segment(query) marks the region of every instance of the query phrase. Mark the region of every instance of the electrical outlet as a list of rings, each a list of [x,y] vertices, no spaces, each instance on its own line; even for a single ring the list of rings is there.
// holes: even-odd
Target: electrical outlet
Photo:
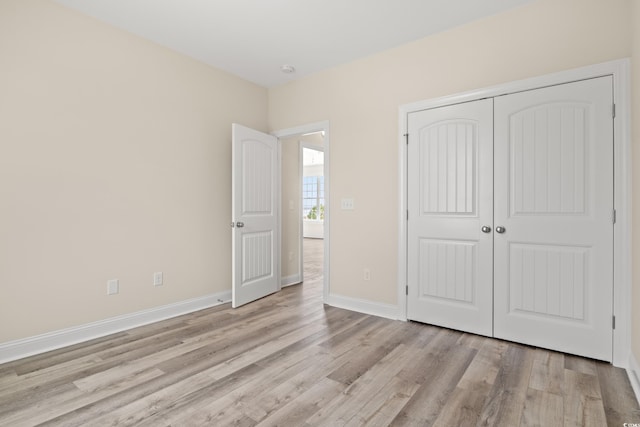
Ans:
[[[117,279],[112,279],[107,281],[107,295],[111,295],[118,294],[119,292],[119,280]]]
[[[368,281],[369,281],[371,277],[370,273],[371,275],[370,269],[366,268],[363,271],[363,280]]]
[[[153,276],[153,282],[154,286],[159,286],[163,285],[163,273],[161,272],[155,272]]]

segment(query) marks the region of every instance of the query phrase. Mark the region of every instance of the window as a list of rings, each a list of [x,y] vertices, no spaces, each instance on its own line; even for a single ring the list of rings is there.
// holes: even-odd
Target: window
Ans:
[[[303,219],[320,221],[324,220],[324,176],[305,176],[303,179]]]

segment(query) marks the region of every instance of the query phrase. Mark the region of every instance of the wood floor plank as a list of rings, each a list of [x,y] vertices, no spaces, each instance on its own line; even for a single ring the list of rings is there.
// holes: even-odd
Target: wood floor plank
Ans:
[[[593,360],[572,355],[565,354],[565,369],[567,369],[595,376],[597,375],[596,361]]]
[[[8,425],[14,426],[25,425],[33,425],[44,423],[53,418],[78,410],[78,409],[114,394],[120,391],[162,375],[162,372],[154,368],[143,371],[133,376],[125,378],[120,381],[111,383],[109,387],[96,392],[88,393],[74,387],[67,387],[63,390],[59,390],[48,398],[41,400],[34,405],[27,406],[18,411],[13,412],[10,416],[1,419]]]
[[[500,369],[501,359],[508,346],[505,342],[483,338],[471,341],[473,348],[477,349],[477,353],[467,368],[450,397],[447,404],[442,410],[435,421],[434,426],[446,427],[451,426],[475,426],[479,418],[490,390]],[[458,340],[457,345],[468,345],[468,340]]]
[[[287,392],[295,391],[299,394],[313,385],[327,373],[322,370],[317,370],[316,367],[323,367],[334,362],[334,358],[325,350],[318,347],[307,349],[297,354],[295,362],[287,361],[284,365],[279,364],[264,370],[263,374],[268,380],[264,381],[259,377],[230,392],[236,404],[244,413],[256,421],[260,421],[286,403],[292,398]]]
[[[320,423],[324,425],[339,426],[345,425],[354,416],[383,388],[395,377],[400,370],[414,359],[416,350],[401,344],[381,360],[363,375],[346,388],[342,395],[335,399],[331,403],[308,419],[307,423],[312,425]]]
[[[421,385],[401,411],[394,419],[391,425],[397,426],[414,425],[432,425],[446,404],[460,379],[476,354],[476,350],[461,346],[456,346],[454,351],[449,354],[447,358],[437,358],[430,368]]]
[[[305,242],[305,248],[316,255],[305,257],[313,266],[303,285],[296,285],[235,310],[226,304],[10,363],[0,365],[0,426],[135,426],[139,427],[225,425],[298,426],[474,425],[501,426],[535,425],[596,426],[640,422],[639,409],[625,371],[601,362],[413,322],[401,322],[327,306],[322,303],[322,241]]]
[[[347,352],[362,341],[368,335],[377,333],[378,329],[388,324],[384,319],[373,317],[368,317],[354,324],[349,329],[344,330],[321,343],[320,345],[331,350],[333,354],[337,355],[342,352]]]
[[[489,393],[478,424],[482,426],[514,426],[519,425],[528,389],[528,385],[532,367],[534,355],[530,348],[518,345],[512,343],[503,356],[500,370]]]
[[[465,347],[455,345],[460,336],[460,333],[448,330],[442,329],[434,336],[430,338],[426,346],[421,348],[414,362],[399,372],[398,376],[408,381],[412,381],[421,384],[432,378],[436,367],[442,366],[445,362],[456,349]]]
[[[225,420],[235,415],[240,419],[244,418],[243,413],[238,411],[232,412],[226,406],[231,402],[235,405],[239,405],[252,393],[258,393],[266,387],[270,387],[273,382],[277,384],[296,370],[303,370],[313,363],[319,363],[318,355],[320,348],[316,347],[304,347],[276,360],[287,369],[270,369],[279,375],[270,381],[264,375],[254,378],[253,383],[248,376],[242,380],[219,385],[215,394],[210,393],[207,383],[225,379],[220,376],[227,375],[231,377],[242,368],[242,364],[233,364],[239,359],[235,358],[208,369],[201,383],[193,381],[184,381],[170,386],[144,398],[143,400],[157,402],[154,406],[145,406],[143,401],[137,406],[128,408],[120,414],[116,411],[110,413],[104,420],[110,422],[120,422],[133,416],[138,417],[135,422],[143,422],[139,418],[142,414],[146,424],[152,425],[156,422],[170,420],[174,417],[182,418],[181,411],[187,411],[189,407],[194,406],[198,407],[203,400],[214,401],[207,406],[208,410],[223,413]],[[224,390],[226,400],[215,402],[216,398]],[[173,404],[158,404],[159,399],[172,400]],[[267,366],[252,365],[257,369],[266,370]],[[258,359],[262,355],[258,350],[254,356]],[[169,398],[165,395],[168,390],[172,393]],[[162,406],[166,409],[154,409]],[[308,365],[300,365],[301,361]],[[242,359],[247,362],[252,359]],[[152,409],[151,413],[148,408]]]
[[[584,373],[569,369],[565,369],[564,401],[564,427],[571,427],[585,426],[594,427],[607,425],[605,410],[603,405],[599,382],[597,376]]]
[[[468,333],[463,333],[460,337],[457,342],[458,345],[461,345],[479,350],[483,346],[486,341],[486,337],[481,336]]]
[[[433,425],[435,427],[466,426],[475,426],[479,419],[482,410],[484,406],[486,397],[491,389],[491,384],[483,381],[472,383],[467,383],[464,388],[458,387],[453,391],[446,405],[440,412]]]
[[[288,402],[268,417],[259,422],[256,426],[263,427],[277,427],[300,426],[304,425],[309,417],[314,415],[331,401],[341,394],[347,386],[343,384],[325,377],[320,380],[312,387],[301,394],[295,399]]]
[[[596,366],[601,390],[602,398],[608,425],[614,426],[626,423],[640,423],[640,408],[634,394],[625,370],[599,361]]]
[[[392,351],[401,343],[406,340],[411,342],[414,335],[412,331],[403,327],[404,325],[400,322],[388,323],[388,326],[377,329],[374,333],[363,338],[359,346],[359,351],[349,360],[339,368],[328,375],[329,378],[347,385],[351,384]]]
[[[142,414],[146,417],[156,414],[155,407],[166,406],[172,410],[176,407],[184,408],[199,398],[198,393],[199,389],[207,390],[209,385],[217,381],[224,381],[228,376],[233,378],[234,374],[249,366],[248,364],[259,359],[265,355],[259,350],[261,346],[254,343],[255,347],[247,353],[240,353],[232,349],[233,357],[219,356],[218,363],[212,362],[213,358],[208,358],[210,367],[197,375],[200,381],[192,381],[196,377],[192,376],[154,392],[142,399],[139,405],[120,411],[128,415],[130,413]],[[268,342],[269,335],[263,338],[262,343],[268,345],[278,344],[282,346],[287,345],[288,341],[281,342],[277,340]],[[242,382],[241,381],[225,383],[227,393]],[[117,419],[110,419],[115,416],[122,417],[117,411],[111,411],[105,417],[113,421],[123,422]],[[172,405],[165,404],[159,405],[159,400],[166,401],[175,401]],[[241,359],[237,358],[240,354],[254,356]],[[316,317],[310,317],[311,324],[318,319]],[[182,371],[178,370],[175,375],[180,375]],[[261,368],[255,365],[256,370]],[[183,369],[189,369],[188,365]],[[159,367],[165,365],[161,363]],[[156,402],[151,404],[148,402]]]
[[[539,427],[562,426],[564,421],[564,416],[563,399],[561,395],[541,391],[534,389],[529,389],[526,396],[520,425],[531,427]]]
[[[563,395],[564,376],[565,368],[565,363],[563,354],[546,350],[538,349],[535,352],[529,386],[534,389],[545,392],[552,393],[559,395]]]
[[[17,374],[22,376],[35,371],[38,371],[58,365],[72,359],[79,359],[93,356],[100,351],[120,344],[131,340],[126,331],[115,334],[55,350],[16,361],[10,362],[2,366],[14,369]]]
[[[81,360],[64,363],[65,370],[56,369],[51,372],[44,372],[40,375],[34,376],[34,373],[30,373],[28,378],[19,377],[19,382],[9,386],[0,392],[0,420],[6,414],[10,412],[20,411],[24,408],[28,408],[59,394],[75,389],[71,379],[82,376],[82,372],[93,372],[92,365],[101,363],[101,361],[95,361],[90,357],[83,357]],[[52,374],[47,377],[47,373]]]
[[[219,403],[193,408],[188,408],[185,412],[181,413],[177,419],[168,419],[167,427],[174,425],[181,426],[197,427],[204,426],[228,426],[251,427],[256,425],[256,421],[244,414],[235,407],[233,399],[224,399]],[[154,421],[151,425],[146,422],[139,427],[154,427],[158,425]]]
[[[298,374],[283,382],[277,386],[266,390],[261,387],[257,389],[261,392],[245,395],[240,405],[244,408],[244,413],[259,422],[271,418],[272,414],[276,413],[283,407],[303,396],[317,384],[324,381],[329,380],[336,384],[340,384],[339,390],[343,390],[347,386],[332,380],[326,376],[326,373],[343,362],[348,355],[342,355],[337,358],[332,357],[325,349],[317,347],[318,351],[325,352],[324,356],[325,360],[314,358],[317,362],[308,368],[300,371]],[[330,387],[330,389],[335,389],[335,387]],[[322,402],[316,402],[316,405]],[[274,365],[274,369],[278,369]]]
[[[458,387],[465,389],[470,389],[485,388],[478,386],[483,384],[490,385],[494,384],[495,380],[500,370],[502,358],[505,352],[508,348],[508,344],[503,341],[483,338],[483,343],[478,349],[476,355],[459,382]]]
[[[187,408],[192,402],[195,406],[204,399],[216,400],[224,397],[227,393],[236,388],[241,384],[252,379],[261,371],[257,365],[251,365],[217,381],[211,379],[207,370],[203,371],[177,381],[176,374],[169,374],[159,377],[121,393],[110,397],[53,420],[51,425],[79,426],[92,425],[140,425],[147,420],[155,420],[158,414],[169,413],[178,408]]]
[[[388,426],[420,387],[420,385],[414,382],[405,380],[395,376],[382,388],[361,408],[356,413],[345,425],[351,427],[366,425],[369,426]]]
[[[82,372],[104,361],[95,355],[89,355],[80,358],[67,360],[59,364],[50,366],[41,370],[33,371],[23,375],[16,376],[0,383],[0,399],[9,394],[15,393],[16,382],[20,382],[20,389],[29,389],[41,386],[62,377],[66,377],[75,372]]]
[[[335,337],[346,334],[352,334],[355,336],[379,325],[376,321],[379,320],[364,316],[352,316],[353,312],[349,312],[342,310],[337,311],[332,309],[328,311],[327,318],[327,326],[325,331],[310,334],[306,337],[288,346],[282,348],[266,356],[258,362],[262,366],[269,366],[275,362],[279,363],[282,358],[308,347],[317,345],[331,352],[335,357],[348,351],[358,344],[356,342],[347,341],[343,346],[335,346],[327,345],[327,342],[332,341]]]
[[[273,378],[269,379],[263,375],[244,379],[224,388],[224,394],[220,394],[221,389],[218,387],[215,394],[210,393],[206,388],[199,392],[193,387],[190,393],[182,393],[181,398],[174,397],[175,404],[146,417],[143,425],[152,426],[160,420],[171,423],[179,422],[186,416],[183,414],[194,412],[196,418],[204,418],[203,412],[209,412],[216,415],[211,419],[221,423],[234,423],[245,420],[252,415],[256,418],[263,418],[267,412],[249,405],[245,402],[263,394],[274,384],[279,384],[289,377],[297,373],[309,371],[312,364],[319,364],[321,361],[317,354],[323,354],[324,360],[330,361],[334,359],[321,347],[306,347],[283,358],[279,361],[281,366],[268,367],[253,365],[262,372],[270,372]]]

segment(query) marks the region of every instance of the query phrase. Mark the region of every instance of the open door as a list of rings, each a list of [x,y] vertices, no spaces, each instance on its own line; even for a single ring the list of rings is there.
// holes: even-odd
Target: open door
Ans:
[[[232,306],[235,308],[263,297],[279,290],[280,283],[278,241],[280,235],[278,215],[279,199],[277,174],[278,170],[278,161],[277,138],[234,123],[232,129],[232,260]]]

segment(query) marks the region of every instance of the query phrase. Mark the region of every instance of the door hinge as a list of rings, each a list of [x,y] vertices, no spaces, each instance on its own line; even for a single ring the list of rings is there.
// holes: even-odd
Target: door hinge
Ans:
[[[406,142],[407,146],[409,142],[408,136],[409,138],[409,134],[407,133],[406,132],[403,136],[405,137]]]
[[[612,118],[614,118],[615,120],[616,114],[616,104],[613,104],[612,107]]]
[[[405,294],[408,295],[408,285],[406,285],[405,288]]]
[[[612,215],[612,220],[613,224],[616,224],[617,218],[617,213],[615,209],[614,208]]]
[[[616,325],[616,320],[615,316],[616,315],[612,316],[612,329],[614,329],[615,331]]]

